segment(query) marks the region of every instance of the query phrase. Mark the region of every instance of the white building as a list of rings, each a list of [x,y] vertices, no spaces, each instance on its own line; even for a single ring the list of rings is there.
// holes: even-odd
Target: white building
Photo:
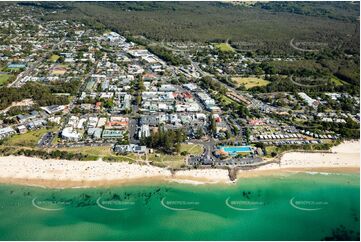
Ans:
[[[140,139],[144,137],[149,137],[150,135],[150,130],[149,125],[142,125],[140,128],[140,129],[138,133],[139,140]]]
[[[72,127],[67,127],[63,129],[61,133],[61,137],[64,139],[68,140],[75,141],[79,140],[81,138],[80,134],[75,131]]]
[[[318,104],[319,106],[319,101],[316,100],[308,96],[306,93],[301,92],[297,94],[307,103],[308,106],[314,107],[312,108],[317,108]]]
[[[16,132],[13,128],[9,127],[4,127],[6,128],[1,128],[0,131],[0,139],[2,139],[6,137],[10,136],[16,133]]]

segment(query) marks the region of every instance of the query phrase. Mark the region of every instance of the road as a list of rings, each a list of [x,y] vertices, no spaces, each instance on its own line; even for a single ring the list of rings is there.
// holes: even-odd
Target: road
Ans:
[[[72,101],[69,103],[68,108],[68,113],[65,117],[64,120],[62,129],[63,127],[64,129],[67,124],[71,114],[71,111],[74,107],[77,100],[77,97],[74,97]],[[81,82],[79,86],[82,87],[85,81],[93,74],[94,74],[96,67],[98,63],[98,61],[96,61],[94,65],[92,70],[81,79]]]
[[[47,133],[43,135],[41,139],[39,141],[38,146],[41,147],[50,147],[52,142],[55,137],[52,132],[47,132]]]
[[[129,137],[128,137],[131,144],[138,144],[139,142],[140,141],[136,138],[135,137],[137,134],[137,119],[131,118],[133,119],[129,119],[129,127],[128,125],[129,133]]]

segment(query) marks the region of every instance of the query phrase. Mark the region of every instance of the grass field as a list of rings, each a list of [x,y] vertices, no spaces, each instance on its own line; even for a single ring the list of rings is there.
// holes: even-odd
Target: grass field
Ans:
[[[270,82],[261,78],[257,77],[232,77],[232,80],[238,84],[239,85],[244,85],[246,89],[249,89],[258,86],[265,86],[269,84]]]
[[[79,153],[91,155],[101,157],[108,156],[112,155],[111,148],[111,146],[84,146],[82,147],[70,147],[58,148],[58,150],[70,152],[75,153]]]
[[[188,154],[199,155],[203,153],[203,146],[196,144],[181,144],[180,152],[184,152],[184,151],[188,153]]]
[[[179,168],[185,165],[185,156],[177,155],[173,155],[155,154],[152,154],[148,155],[148,160],[153,162],[152,163],[152,164],[157,166],[162,167]]]
[[[235,52],[235,50],[227,43],[220,43],[218,44],[214,44],[215,48],[222,52]]]
[[[12,146],[33,147],[37,145],[40,138],[46,133],[50,131],[55,131],[59,128],[55,127],[51,129],[44,128],[32,131],[30,131],[24,134],[21,134],[15,135],[6,140],[5,145],[6,145]]]
[[[184,166],[185,164],[185,158],[187,157],[180,155],[169,155],[157,153],[153,153],[155,154],[149,154],[147,159],[153,163],[151,164],[161,167],[180,168]],[[181,144],[180,152],[182,152],[186,151],[188,154],[199,155],[203,153],[203,147],[202,145],[194,144]]]
[[[336,77],[331,77],[331,82],[332,82],[337,86],[347,85],[348,83],[345,82]]]
[[[53,54],[49,59],[50,61],[55,62],[61,57],[58,55]]]
[[[113,161],[118,161],[135,162],[139,160],[145,161],[145,157],[144,155],[140,157],[135,154],[119,155],[114,154],[111,149],[111,146],[96,146],[92,147],[88,146],[82,147],[70,147],[60,148],[57,150],[66,151],[72,153],[79,153],[93,157],[102,158],[105,160],[110,159]],[[184,156],[178,155],[153,154],[149,154],[147,159],[153,163],[151,164],[162,167],[167,167],[178,168],[185,164],[184,160],[185,158]],[[199,147],[194,147],[190,152],[199,152]],[[194,145],[191,147],[185,146],[184,149],[191,149]]]
[[[220,100],[222,104],[223,105],[227,105],[233,103],[237,103],[228,97],[224,95],[220,94],[219,94],[220,96]]]
[[[0,74],[0,86],[6,84],[9,79],[10,78],[14,75],[4,74]]]

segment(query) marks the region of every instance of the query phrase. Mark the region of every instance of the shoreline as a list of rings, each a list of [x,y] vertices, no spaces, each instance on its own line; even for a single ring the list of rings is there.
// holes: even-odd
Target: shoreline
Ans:
[[[348,141],[332,148],[331,152],[323,153],[288,152],[281,157],[279,164],[273,163],[267,164],[251,170],[239,170],[235,181],[230,181],[228,170],[224,169],[215,169],[211,168],[199,169],[179,170],[172,174],[170,170],[149,165],[130,164],[122,162],[87,161],[55,160],[53,159],[45,160],[33,157],[17,156],[0,157],[0,184],[13,184],[29,186],[35,186],[47,188],[73,188],[104,187],[134,184],[147,184],[155,182],[167,182],[172,183],[197,185],[208,184],[233,184],[243,178],[262,176],[274,176],[298,173],[360,173],[360,141]]]

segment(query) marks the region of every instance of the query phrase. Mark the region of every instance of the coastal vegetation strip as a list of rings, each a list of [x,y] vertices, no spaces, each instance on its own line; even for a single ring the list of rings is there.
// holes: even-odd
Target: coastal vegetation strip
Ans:
[[[129,162],[131,163],[136,162],[145,164],[150,163],[156,166],[174,168],[180,168],[185,166],[185,161],[186,155],[192,154],[193,155],[199,155],[203,153],[203,146],[196,144],[181,144],[179,154],[168,154],[158,153],[158,152],[146,155],[137,155],[132,153],[126,154],[115,154],[112,150],[112,145],[98,146],[79,146],[55,148],[37,148],[38,141],[45,133],[57,130],[56,127],[52,129],[47,129],[45,128],[29,132],[23,135],[16,135],[4,141],[2,145],[0,145],[0,155],[18,155],[37,156],[41,158],[47,158],[70,159],[68,160],[78,159],[88,161],[101,159],[105,161],[118,162]]]

